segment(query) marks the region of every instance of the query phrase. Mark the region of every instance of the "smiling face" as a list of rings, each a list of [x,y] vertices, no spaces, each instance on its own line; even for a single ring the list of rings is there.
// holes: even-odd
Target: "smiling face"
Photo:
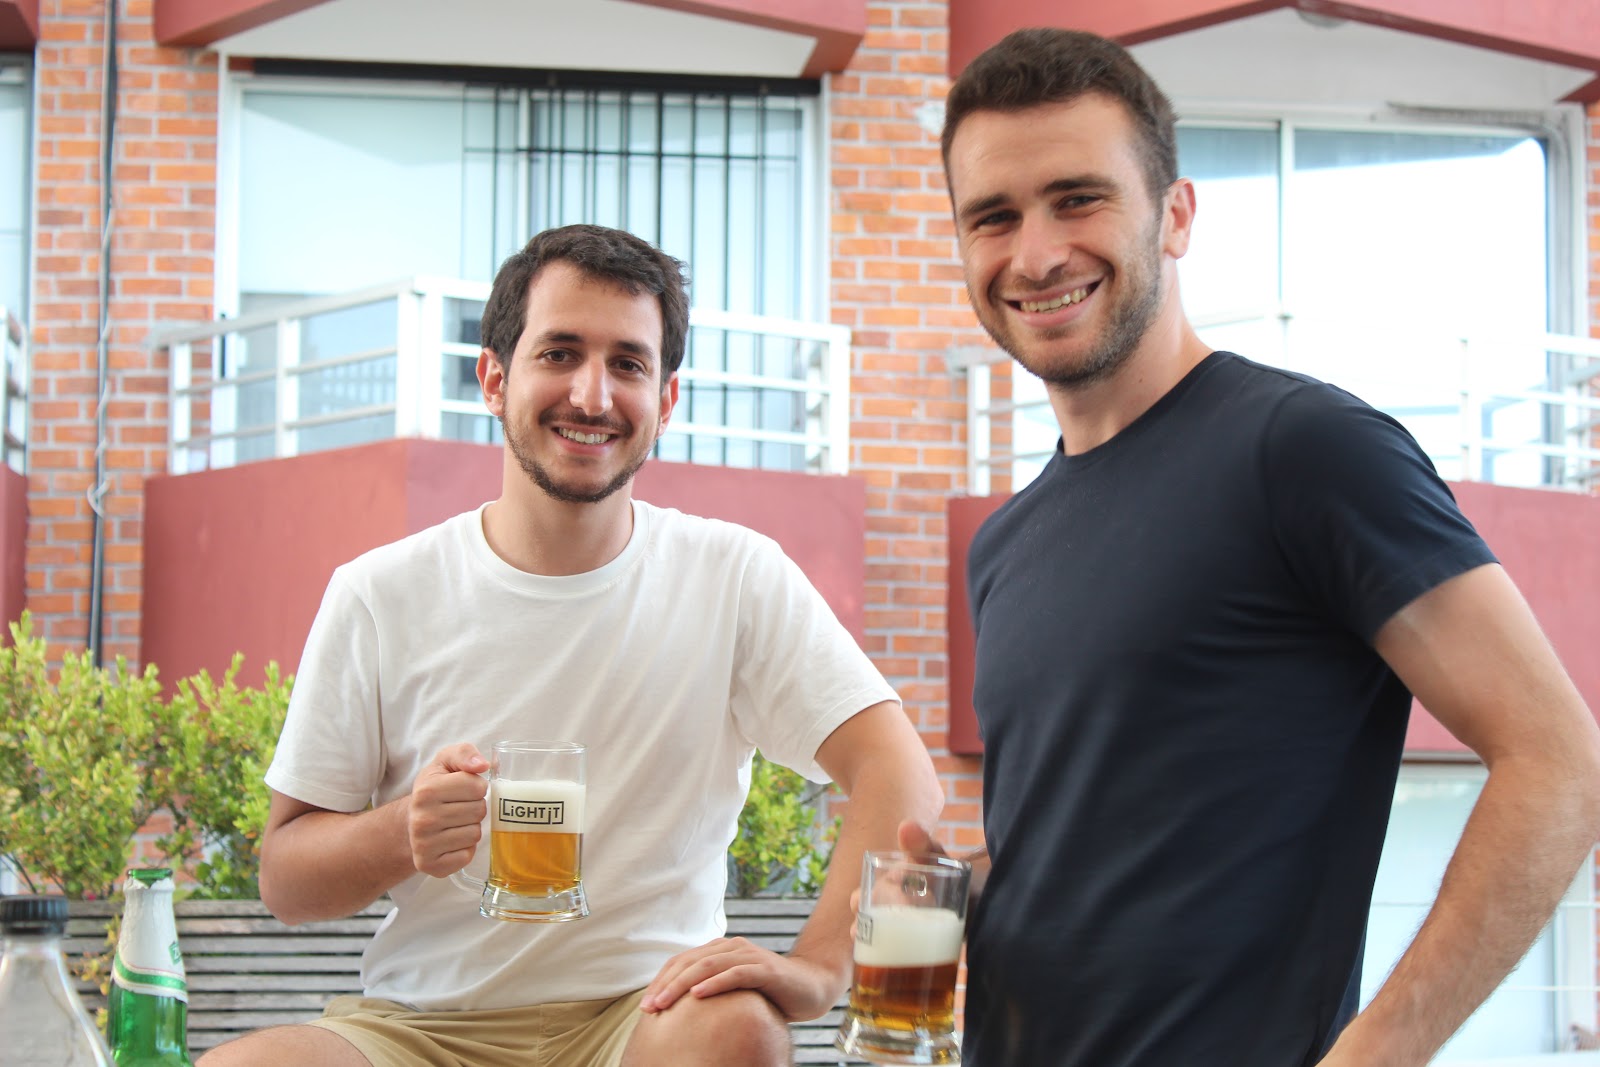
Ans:
[[[661,385],[662,315],[659,300],[649,292],[630,293],[625,287],[587,274],[567,261],[555,261],[542,268],[530,283],[524,326],[513,353],[503,362],[486,349],[479,361],[479,376],[487,407],[501,421],[508,450],[531,480],[550,498],[568,503],[598,503],[628,485],[664,431],[677,395],[676,375]]]
[[[1090,93],[1067,102],[1044,104],[1016,111],[974,111],[961,120],[950,143],[948,173],[967,288],[980,322],[1002,348],[1046,382],[1069,388],[1111,378],[1135,353],[1157,319],[1169,310],[1168,256],[1181,256],[1187,247],[1189,215],[1175,211],[1172,189],[1152,197],[1137,151],[1133,125],[1124,107],[1110,97]]]

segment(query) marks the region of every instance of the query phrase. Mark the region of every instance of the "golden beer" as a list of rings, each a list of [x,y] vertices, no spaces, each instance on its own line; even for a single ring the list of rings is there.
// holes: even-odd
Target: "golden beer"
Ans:
[[[939,1034],[953,1032],[956,977],[964,924],[961,916],[951,909],[885,904],[859,914],[854,952],[854,969],[848,1010],[851,1016],[874,1031]]]
[[[491,782],[490,855],[487,883],[498,899],[508,894],[523,900],[517,910],[531,915],[538,914],[540,898],[552,898],[551,913],[570,907],[569,894],[581,885],[581,862],[585,785],[569,780],[524,780],[496,779]]]
[[[955,1032],[955,994],[962,942],[969,866],[940,857],[919,862],[897,854],[867,853],[862,906],[858,912],[849,1003],[835,1044],[840,1050],[878,1064],[957,1064],[960,1057]]]
[[[903,1031],[909,1034],[922,1031],[939,1033],[953,1031],[955,992],[958,961],[926,966],[880,967],[856,963],[848,1010],[867,1025],[880,1030]]]

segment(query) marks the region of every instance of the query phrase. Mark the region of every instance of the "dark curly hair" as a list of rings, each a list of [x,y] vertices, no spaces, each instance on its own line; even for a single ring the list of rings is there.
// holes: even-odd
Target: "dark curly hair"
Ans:
[[[527,300],[531,283],[545,266],[554,262],[568,262],[592,278],[613,283],[635,295],[647,292],[656,296],[660,304],[663,326],[660,354],[662,387],[681,366],[687,343],[689,301],[683,263],[628,232],[596,225],[578,224],[543,231],[532,238],[522,250],[507,258],[499,269],[480,321],[480,340],[509,374],[509,361],[525,326]]]

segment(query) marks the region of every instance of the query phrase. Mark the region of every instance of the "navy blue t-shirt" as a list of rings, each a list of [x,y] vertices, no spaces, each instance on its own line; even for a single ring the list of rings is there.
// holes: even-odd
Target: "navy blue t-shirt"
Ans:
[[[994,869],[970,924],[964,1064],[972,1067],[1294,1067],[1315,1062],[1355,1011],[1367,911],[1403,746],[1411,695],[1370,646],[1379,627],[1420,594],[1493,558],[1411,436],[1393,420],[1331,385],[1214,352],[1139,419],[1100,447],[1068,458],[1058,451],[1044,473],[986,521],[969,552],[969,589],[977,637],[974,701],[984,742],[984,821]]]

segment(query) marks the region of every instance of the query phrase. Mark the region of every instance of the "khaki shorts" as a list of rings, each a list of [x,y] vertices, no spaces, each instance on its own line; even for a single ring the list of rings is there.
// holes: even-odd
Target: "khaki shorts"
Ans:
[[[478,1011],[414,1012],[395,1002],[354,996],[338,996],[327,1006],[323,1017],[310,1023],[346,1038],[376,1067],[532,1067],[616,1067],[639,1016],[643,989],[619,998]]]

